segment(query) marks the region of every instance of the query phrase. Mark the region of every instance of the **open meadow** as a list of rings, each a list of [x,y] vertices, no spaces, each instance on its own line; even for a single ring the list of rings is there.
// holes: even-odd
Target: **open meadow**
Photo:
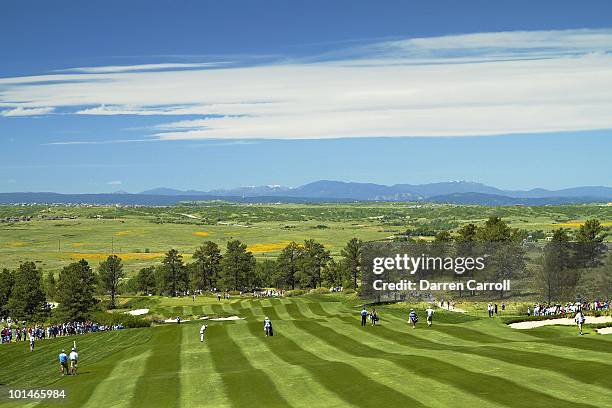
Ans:
[[[237,298],[219,301],[211,296],[173,298],[145,297],[130,299],[129,304],[150,308],[150,313],[162,316],[184,316],[185,322],[39,341],[33,353],[24,342],[1,345],[0,352],[4,367],[0,371],[0,382],[4,387],[66,389],[66,400],[59,406],[74,407],[199,407],[253,406],[304,407],[320,406],[393,407],[599,407],[608,406],[612,398],[611,375],[612,337],[600,335],[589,329],[584,336],[578,336],[575,327],[550,327],[527,330],[514,330],[505,325],[500,317],[488,318],[480,312],[464,314],[437,309],[432,327],[427,328],[422,304],[398,304],[377,307],[381,318],[379,326],[359,326],[360,301],[350,296],[329,294],[277,299]],[[60,377],[56,358],[61,348],[69,348],[76,337],[80,355],[78,376]],[[203,315],[209,318],[235,316],[245,319],[233,321],[207,321],[206,341],[200,344],[199,333]],[[406,323],[409,307],[415,307],[422,319],[414,330]],[[273,321],[275,335],[266,339],[262,328],[265,315]],[[2,406],[56,406],[57,402],[39,403],[8,403]]]
[[[8,221],[0,223],[0,266],[13,268],[23,261],[33,261],[44,270],[56,273],[65,265],[83,258],[95,266],[113,252],[122,258],[130,277],[141,268],[159,262],[170,248],[175,248],[188,260],[195,249],[207,240],[215,241],[222,249],[229,240],[237,239],[248,245],[248,249],[259,259],[276,257],[290,241],[302,242],[306,239],[313,239],[323,244],[335,258],[347,241],[354,237],[367,241],[384,239],[411,231],[414,236],[429,240],[435,233],[445,230],[454,231],[468,222],[480,224],[490,216],[500,216],[512,227],[532,233],[541,241],[555,228],[566,228],[573,232],[588,218],[598,218],[604,227],[612,227],[612,206],[600,205],[580,205],[545,207],[498,207],[397,203],[315,204],[308,205],[286,204],[245,205],[222,203],[205,203],[197,205],[183,205],[167,207],[67,206],[0,206],[0,218]],[[15,217],[31,217],[29,221],[9,221]]]

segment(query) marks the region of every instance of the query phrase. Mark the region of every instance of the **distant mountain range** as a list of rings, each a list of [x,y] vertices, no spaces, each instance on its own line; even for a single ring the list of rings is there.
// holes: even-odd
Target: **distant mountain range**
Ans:
[[[144,191],[140,194],[163,195],[205,195],[241,197],[279,197],[324,198],[371,201],[432,201],[453,200],[457,199],[478,201],[486,196],[497,196],[500,201],[507,201],[500,197],[518,199],[540,199],[547,198],[562,199],[578,199],[582,202],[591,200],[600,201],[612,200],[612,188],[599,186],[578,187],[559,190],[548,190],[540,188],[528,190],[505,190],[479,183],[464,181],[441,182],[417,185],[405,184],[398,184],[390,186],[370,183],[362,183],[320,180],[295,188],[279,186],[260,186],[213,190],[207,192],[190,190],[184,191],[165,188]]]
[[[612,202],[612,187],[590,186],[570,188],[559,190],[536,189],[526,190],[505,190],[479,183],[463,181],[455,181],[415,185],[407,184],[398,184],[390,186],[375,184],[321,180],[293,188],[275,185],[246,187],[205,191],[158,188],[131,195],[123,191],[107,194],[12,193],[0,193],[0,203],[81,203],[100,204],[169,205],[184,201],[223,200],[234,202],[325,202],[370,201],[399,201],[494,205],[551,205],[596,202]]]

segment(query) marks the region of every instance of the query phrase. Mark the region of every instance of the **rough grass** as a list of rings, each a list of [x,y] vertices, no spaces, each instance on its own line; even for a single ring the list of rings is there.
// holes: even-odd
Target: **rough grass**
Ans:
[[[244,205],[217,203],[190,206],[124,208],[112,206],[89,207],[45,206],[0,206],[0,217],[32,216],[33,220],[29,222],[0,223],[0,247],[1,267],[14,267],[26,260],[36,261],[39,266],[55,272],[76,259],[84,258],[96,265],[110,253],[115,253],[123,258],[130,276],[142,267],[158,263],[162,255],[171,248],[176,248],[188,258],[204,240],[212,240],[224,248],[228,240],[241,239],[261,259],[277,256],[284,244],[291,241],[302,242],[306,239],[314,239],[322,243],[337,257],[348,240],[354,237],[367,241],[385,238],[412,228],[424,227],[431,230],[455,229],[468,222],[479,224],[491,215],[502,216],[513,228],[550,231],[556,228],[565,227],[575,230],[588,218],[597,218],[607,227],[612,225],[612,206],[588,205],[537,207],[493,207],[426,204],[417,206],[404,203],[373,203],[290,205]],[[59,220],[41,219],[41,217],[75,217]],[[187,218],[184,214],[191,214],[197,218]]]

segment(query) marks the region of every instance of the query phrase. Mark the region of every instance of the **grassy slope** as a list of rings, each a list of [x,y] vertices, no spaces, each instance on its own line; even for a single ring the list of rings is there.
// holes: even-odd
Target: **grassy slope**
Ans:
[[[492,207],[429,205],[420,207],[403,203],[364,203],[341,205],[263,205],[243,206],[219,204],[195,207],[156,207],[134,208],[98,207],[86,208],[64,207],[34,207],[0,206],[0,217],[24,215],[35,216],[32,222],[0,223],[0,267],[14,267],[25,260],[34,260],[46,270],[58,271],[68,263],[83,256],[95,265],[113,250],[123,258],[130,274],[144,266],[160,262],[163,252],[174,247],[188,256],[205,240],[210,239],[224,247],[229,239],[239,239],[253,247],[253,251],[258,258],[276,256],[283,245],[293,240],[315,239],[325,244],[335,256],[350,238],[357,237],[363,240],[380,239],[419,226],[429,226],[434,229],[453,228],[467,222],[479,223],[491,215],[500,215],[514,227],[531,230],[541,229],[547,231],[560,226],[576,230],[581,220],[593,217],[598,218],[607,226],[612,225],[612,207],[591,205],[544,207]],[[61,220],[40,220],[39,216],[73,216],[78,218]],[[184,214],[198,216],[198,219],[187,218]],[[98,215],[105,217],[101,219],[91,218]],[[150,254],[142,253],[149,248]]]
[[[39,342],[37,352],[29,353],[25,344],[2,345],[0,359],[5,363],[0,373],[0,383],[8,386],[66,388],[69,398],[67,406],[184,406],[292,406],[301,407],[326,406],[404,406],[569,407],[604,406],[612,400],[611,375],[612,339],[592,333],[579,337],[570,327],[553,327],[522,331],[509,329],[498,320],[437,311],[433,328],[426,328],[423,320],[414,331],[405,322],[406,310],[397,306],[381,308],[382,324],[378,327],[359,327],[358,305],[327,296],[256,300],[239,299],[219,302],[210,298],[165,300],[156,306],[158,314],[165,310],[186,316],[196,311],[212,316],[236,314],[247,319],[235,322],[210,322],[205,345],[198,338],[199,322],[81,336],[78,341],[82,359],[79,377],[59,377],[55,361],[59,349],[70,347],[72,338]],[[264,338],[261,320],[265,314],[274,320],[275,337]]]
[[[207,226],[188,224],[167,224],[159,225],[140,218],[130,218],[121,220],[95,220],[87,219],[56,221],[35,221],[8,226],[0,223],[0,255],[3,266],[11,267],[28,260],[35,261],[46,270],[56,271],[67,264],[83,257],[95,266],[110,253],[112,248],[124,260],[129,272],[137,271],[141,267],[160,262],[165,252],[172,248],[176,248],[188,257],[205,240],[216,241],[223,249],[229,240],[238,239],[250,245],[260,245],[252,250],[257,257],[276,256],[282,247],[292,240],[302,242],[306,239],[315,239],[324,244],[336,255],[347,241],[356,236],[366,240],[380,239],[390,235],[383,227],[373,225],[363,226],[352,226],[347,223],[329,223],[330,229],[315,229],[316,222],[302,222],[297,228],[283,229],[283,223],[263,222],[249,228],[229,226]],[[151,253],[144,253],[147,248]]]

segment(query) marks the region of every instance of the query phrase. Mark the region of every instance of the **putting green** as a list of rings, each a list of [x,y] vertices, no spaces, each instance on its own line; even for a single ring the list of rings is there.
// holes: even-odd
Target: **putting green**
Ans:
[[[67,399],[62,406],[77,407],[225,407],[266,406],[323,407],[346,406],[369,407],[525,407],[607,407],[612,399],[612,336],[603,336],[591,331],[581,338],[572,327],[550,327],[519,331],[509,328],[499,320],[438,310],[431,329],[422,321],[414,331],[405,321],[406,309],[396,306],[380,307],[381,325],[360,327],[358,305],[341,297],[324,295],[281,299],[235,299],[218,302],[214,299],[200,298],[194,306],[188,298],[167,300],[173,314],[198,312],[213,316],[238,315],[246,320],[210,322],[204,345],[198,340],[201,321],[78,336],[77,340],[81,357],[79,376],[60,377],[55,358],[61,348],[70,348],[73,338],[40,341],[32,354],[24,342],[0,346],[3,367],[0,373],[0,384],[10,388],[66,389]],[[264,338],[262,319],[266,314],[273,320],[275,337]],[[13,402],[6,406],[58,406],[53,402]]]

